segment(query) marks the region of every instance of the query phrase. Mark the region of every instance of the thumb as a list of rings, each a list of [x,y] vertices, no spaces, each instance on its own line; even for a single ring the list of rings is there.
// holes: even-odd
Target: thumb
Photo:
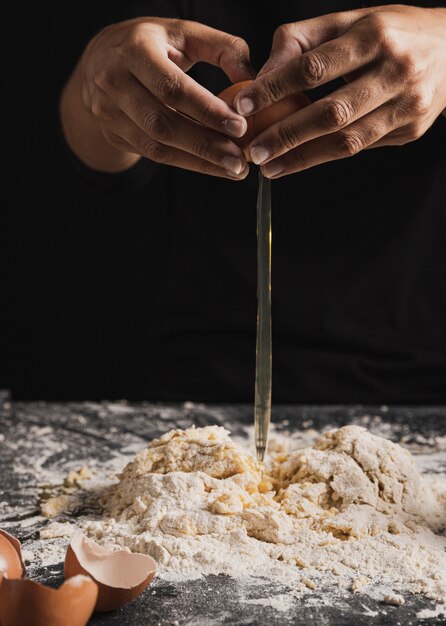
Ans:
[[[250,64],[250,53],[248,43],[243,39],[196,22],[186,22],[184,31],[186,52],[189,59],[194,63],[203,61],[221,68],[233,83],[255,78],[256,73]]]
[[[307,54],[314,49],[337,46],[332,40],[347,37],[347,33],[356,22],[364,16],[363,10],[331,14],[313,19],[281,26],[276,33],[270,58],[262,69],[260,74],[251,84],[240,91],[235,97],[234,104],[236,111],[241,115],[251,115],[294,93],[313,88],[338,77],[337,71],[340,67],[336,66],[323,79],[316,82],[312,79],[308,80],[309,68],[314,75],[314,60]],[[348,69],[352,71],[358,67],[354,65]],[[324,55],[329,55],[327,50]],[[347,73],[343,71],[341,75]]]

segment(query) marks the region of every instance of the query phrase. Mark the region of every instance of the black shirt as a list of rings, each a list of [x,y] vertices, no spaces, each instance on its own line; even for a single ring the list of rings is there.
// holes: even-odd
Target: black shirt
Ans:
[[[108,23],[141,14],[190,18],[246,38],[257,69],[268,57],[273,31],[279,24],[359,6],[352,2],[276,2],[261,10],[257,2],[223,1],[147,2],[87,3],[64,3],[51,15],[49,39],[36,50],[24,111],[33,103],[30,125],[20,126],[17,139],[25,155],[14,179],[15,201],[4,210],[2,260],[4,292],[0,386],[9,387],[18,398],[125,398],[156,400],[253,401],[256,309],[256,167],[246,181],[235,183],[143,161],[124,175],[107,175],[87,170],[70,154],[58,130],[57,101],[62,86],[90,37]],[[403,147],[368,150],[353,158],[331,163],[273,182],[273,401],[278,402],[371,402],[446,403],[446,118],[439,118],[422,139]],[[216,94],[229,83],[221,71],[201,63],[191,71],[195,78]],[[417,6],[442,6],[441,2],[416,2]]]

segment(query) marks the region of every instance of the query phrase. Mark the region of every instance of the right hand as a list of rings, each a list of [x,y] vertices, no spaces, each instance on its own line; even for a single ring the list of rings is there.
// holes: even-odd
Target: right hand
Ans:
[[[186,72],[197,62],[204,61],[221,68],[233,83],[252,78],[248,46],[244,40],[195,22],[160,18],[137,18],[105,28],[91,40],[80,61],[79,68],[83,103],[95,119],[107,141],[116,149],[148,158],[153,161],[203,173],[238,180],[245,178],[249,170],[243,151],[228,137],[240,138],[247,131],[246,119],[192,79]]]

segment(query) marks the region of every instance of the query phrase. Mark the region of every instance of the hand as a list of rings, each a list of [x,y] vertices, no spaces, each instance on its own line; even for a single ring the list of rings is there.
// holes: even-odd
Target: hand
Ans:
[[[254,113],[295,92],[311,89],[343,76],[348,84],[265,131],[252,141],[249,148],[252,160],[261,165],[265,177],[276,178],[307,169],[319,164],[354,155],[365,148],[406,144],[421,137],[446,108],[446,9],[425,9],[399,5],[345,12],[281,26],[275,34],[270,58],[250,87],[240,92],[235,101],[238,112],[245,115]]]
[[[89,165],[108,171],[119,171],[144,156],[154,161],[208,174],[235,179],[242,179],[248,174],[248,166],[243,152],[229,137],[239,138],[246,132],[247,124],[245,119],[185,73],[196,63],[202,61],[221,67],[231,81],[240,81],[252,77],[247,44],[241,39],[194,22],[171,19],[151,18],[139,18],[105,28],[88,45],[77,67],[77,90],[82,96],[82,105],[92,120],[81,127],[92,129],[92,122],[102,131],[88,141],[79,130],[81,114],[73,110],[74,88],[69,89],[62,102],[62,116],[66,136]]]

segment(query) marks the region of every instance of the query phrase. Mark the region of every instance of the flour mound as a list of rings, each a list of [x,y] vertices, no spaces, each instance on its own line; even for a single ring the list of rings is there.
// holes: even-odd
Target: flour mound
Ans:
[[[402,521],[421,515],[420,501],[422,497],[420,476],[410,453],[397,444],[374,435],[357,426],[349,426],[328,432],[316,440],[314,446],[285,457],[280,456],[273,466],[271,474],[278,493],[278,498],[287,513],[299,517],[312,517],[315,525],[338,534],[358,536],[365,534],[373,534],[378,529],[393,529],[398,527]]]
[[[239,447],[230,439],[228,431],[222,427],[214,427],[196,428],[192,427],[186,430],[179,429],[170,431],[158,439],[153,440],[148,448],[137,455],[134,461],[127,465],[122,475],[123,479],[144,475],[148,473],[191,472],[202,471],[213,477],[221,479],[255,469],[256,465],[251,455]]]
[[[235,576],[258,575],[287,578],[310,588],[317,581],[349,585],[356,593],[369,585],[385,583],[397,591],[425,592],[431,598],[442,601],[446,598],[446,540],[434,534],[430,528],[431,494],[418,473],[411,455],[400,446],[353,425],[326,432],[312,446],[292,452],[273,455],[263,468],[246,449],[234,442],[224,428],[214,426],[172,431],[153,441],[126,466],[117,485],[105,503],[104,519],[84,523],[84,531],[112,550],[122,547],[149,554],[158,561],[163,575],[196,575],[225,573]]]

